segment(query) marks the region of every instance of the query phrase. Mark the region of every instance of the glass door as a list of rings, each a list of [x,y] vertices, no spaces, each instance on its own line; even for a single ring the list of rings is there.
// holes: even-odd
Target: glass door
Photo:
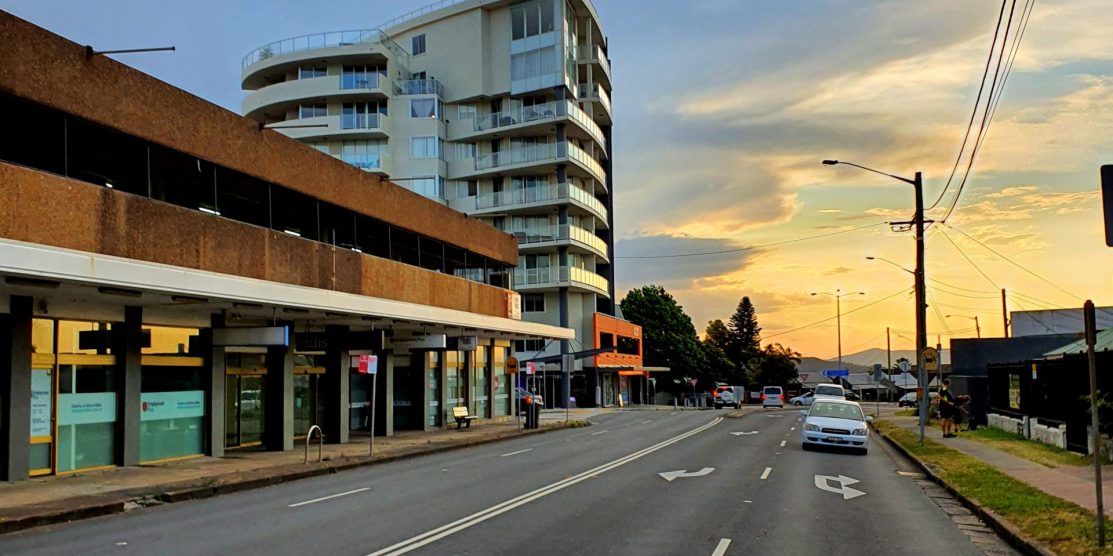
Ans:
[[[31,379],[30,426],[29,467],[31,476],[47,475],[53,472],[52,454],[54,441],[54,418],[53,414],[55,389],[53,368],[50,362],[39,361],[41,356],[35,354],[33,358],[33,366]]]
[[[440,404],[439,369],[440,356],[438,352],[427,352],[425,357],[426,377],[428,392],[428,402],[426,420],[426,425],[430,427],[437,427],[441,424],[439,409]]]
[[[239,404],[240,410],[240,422],[239,426],[240,446],[261,445],[264,426],[264,376],[252,376],[242,375],[240,379]]]

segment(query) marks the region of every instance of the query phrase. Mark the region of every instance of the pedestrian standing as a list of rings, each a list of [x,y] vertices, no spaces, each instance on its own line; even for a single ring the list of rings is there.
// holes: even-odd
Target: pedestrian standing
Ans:
[[[953,427],[953,421],[956,408],[955,403],[955,398],[949,387],[950,383],[950,379],[943,379],[942,383],[942,387],[940,391],[939,404],[940,422],[944,438],[952,438],[956,436],[952,431]]]

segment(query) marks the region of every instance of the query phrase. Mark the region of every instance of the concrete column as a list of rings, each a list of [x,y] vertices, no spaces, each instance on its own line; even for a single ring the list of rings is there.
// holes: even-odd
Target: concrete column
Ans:
[[[267,374],[264,381],[264,422],[263,443],[268,451],[288,451],[293,449],[294,420],[293,369],[294,359],[293,346],[269,346],[266,356]]]
[[[440,397],[438,409],[441,428],[447,428],[449,424],[451,409],[448,405],[448,400],[449,394],[447,390],[447,358],[444,352],[440,352],[440,361],[438,366],[439,382],[439,397]]]
[[[202,385],[205,392],[206,408],[204,421],[205,454],[214,457],[223,457],[226,443],[225,416],[226,408],[225,392],[226,386],[226,371],[225,348],[212,346],[212,329],[225,326],[223,314],[213,314],[211,321],[211,328],[200,330],[201,342],[201,349],[207,360],[202,373]]]
[[[379,372],[375,379],[377,383],[376,404],[376,424],[374,434],[380,436],[394,436],[394,414],[393,410],[394,396],[393,392],[394,380],[394,357],[392,353],[381,353],[379,357]]]
[[[321,398],[325,406],[324,419],[321,425],[325,436],[325,443],[342,444],[348,442],[350,435],[349,405],[350,401],[350,356],[346,346],[341,344],[341,338],[345,337],[348,331],[348,326],[326,326],[326,333],[328,337],[328,344],[325,354],[325,375],[321,377]]]
[[[33,298],[22,296],[10,296],[10,314],[0,316],[0,424],[2,435],[0,442],[0,480],[11,482],[26,480],[29,475],[29,454],[32,335],[32,316]]]
[[[141,404],[141,353],[143,342],[142,319],[143,307],[129,306],[124,309],[124,322],[116,324],[112,330],[112,346],[116,361],[115,386],[117,405],[115,456],[117,464],[123,466],[134,466],[139,464],[139,439]]]

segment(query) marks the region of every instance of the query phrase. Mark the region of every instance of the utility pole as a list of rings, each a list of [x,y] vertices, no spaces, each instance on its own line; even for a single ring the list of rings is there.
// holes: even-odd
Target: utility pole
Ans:
[[[923,359],[923,352],[927,346],[926,313],[925,257],[924,250],[924,218],[923,185],[922,173],[918,171],[915,175],[913,182],[915,194],[915,204],[916,210],[914,220],[916,251],[915,286],[916,310],[916,356],[918,372],[918,379],[922,393],[919,404],[920,445],[924,445],[925,434],[928,412],[928,393],[925,369]]]
[[[1003,287],[1001,290],[1001,302],[1003,325],[1004,334],[1004,338],[1010,338],[1009,329],[1009,322],[1007,308],[1006,291]]]
[[[890,329],[888,326],[886,329],[887,351],[887,363],[886,374],[891,376],[892,367],[891,352],[891,346]],[[890,400],[891,402],[891,395]]]
[[[841,290],[836,288],[837,325],[838,363],[838,369],[842,371],[843,367],[841,345]]]
[[[1096,333],[1096,317],[1094,304],[1091,300],[1087,300],[1084,305],[1084,323],[1090,385],[1091,441],[1094,448],[1093,456],[1096,504],[1096,516],[1097,542],[1099,547],[1105,547],[1104,530],[1104,518],[1102,476],[1101,464],[1102,456],[1100,441],[1097,389],[1096,358],[1095,353]]]
[[[976,334],[978,339],[981,339],[980,326],[980,325],[977,314],[974,317],[976,329]]]

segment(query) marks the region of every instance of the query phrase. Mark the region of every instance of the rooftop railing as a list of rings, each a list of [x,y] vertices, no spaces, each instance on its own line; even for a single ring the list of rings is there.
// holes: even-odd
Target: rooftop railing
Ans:
[[[360,30],[339,31],[310,34],[275,41],[259,47],[251,51],[243,58],[242,65],[243,70],[254,64],[274,57],[302,51],[370,43],[376,43],[381,44],[396,56],[407,59],[409,54],[391,38],[379,29],[366,29]],[[408,60],[404,60],[404,64],[408,64]]]

